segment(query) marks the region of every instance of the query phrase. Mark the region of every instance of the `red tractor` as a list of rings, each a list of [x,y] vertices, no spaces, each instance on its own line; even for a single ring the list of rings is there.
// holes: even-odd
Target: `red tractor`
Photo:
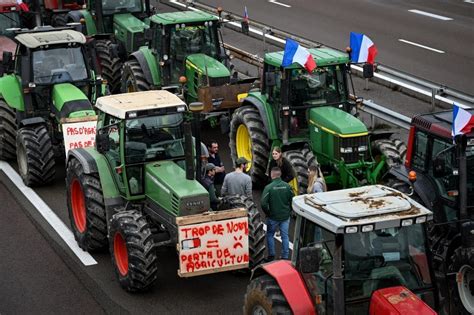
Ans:
[[[28,0],[30,7],[36,12],[37,16],[37,25],[51,25],[55,27],[65,26],[67,23],[67,12],[74,10],[82,10],[86,0]]]
[[[406,195],[386,186],[376,185],[293,197],[293,206],[296,216],[293,256],[291,261],[281,260],[264,264],[253,270],[252,277],[245,296],[244,314],[335,314],[339,315],[378,314],[437,314],[433,310],[437,305],[437,297],[430,265],[430,257],[425,230],[425,226],[432,218],[433,213]]]
[[[23,3],[18,4],[16,0],[0,0],[0,61],[4,60],[3,59],[3,52],[9,52],[14,53],[16,48],[16,44],[12,39],[15,35],[13,30],[24,27],[29,27],[24,23],[27,19],[26,17],[29,11],[29,9],[27,5]]]
[[[453,140],[452,134],[453,110],[420,115],[412,119],[405,164],[391,169],[391,173],[395,178],[389,185],[401,191],[410,192],[413,198],[433,211],[434,216],[433,225],[427,230],[431,249],[434,255],[434,268],[440,292],[441,310],[446,314],[474,314],[474,128],[465,134],[458,136]],[[408,173],[415,170],[417,178],[412,190]],[[468,113],[474,114],[474,109],[467,109]]]

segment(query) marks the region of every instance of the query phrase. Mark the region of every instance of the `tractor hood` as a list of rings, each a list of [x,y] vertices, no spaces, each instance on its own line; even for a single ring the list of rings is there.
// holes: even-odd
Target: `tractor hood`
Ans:
[[[327,132],[339,135],[349,135],[363,133],[367,133],[368,131],[366,125],[358,119],[352,115],[344,111],[334,107],[324,106],[326,107],[319,107],[310,109],[310,124],[315,126],[321,128]]]
[[[149,27],[144,23],[133,15],[129,13],[124,13],[126,14],[115,14],[114,17],[114,23],[119,25],[120,27],[116,29],[115,33],[119,32],[119,29],[126,29],[132,33],[142,33],[144,29]],[[121,34],[115,34],[116,36]]]
[[[187,180],[185,172],[178,164],[172,161],[160,161],[158,162],[148,163],[145,167],[145,194],[162,208],[174,215],[178,216],[202,213],[210,209],[210,202],[209,195],[205,188],[196,180]]]
[[[215,59],[204,54],[192,54],[187,57],[186,64],[186,68],[190,67],[195,69],[198,73],[205,76],[207,74],[211,78],[230,77],[230,72],[225,65]]]
[[[57,119],[59,120],[62,118],[72,118],[88,116],[96,116],[95,112],[91,103],[83,92],[83,91],[78,88],[70,83],[61,83],[53,86],[52,92],[52,96],[53,108],[55,112]]]

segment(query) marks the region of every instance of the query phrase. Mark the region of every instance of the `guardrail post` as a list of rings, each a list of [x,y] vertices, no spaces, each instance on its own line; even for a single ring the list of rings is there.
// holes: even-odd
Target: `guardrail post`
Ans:
[[[431,105],[431,112],[434,112],[435,110],[436,97],[438,90],[436,88],[432,88],[432,92]]]

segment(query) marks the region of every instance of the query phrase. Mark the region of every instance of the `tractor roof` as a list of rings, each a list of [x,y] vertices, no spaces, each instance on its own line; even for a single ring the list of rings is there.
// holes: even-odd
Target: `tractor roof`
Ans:
[[[346,228],[351,227],[357,227],[357,232],[361,231],[361,227],[372,225],[374,230],[392,227],[399,227],[403,224],[407,225],[415,223],[414,219],[420,217],[426,220],[432,220],[432,212],[416,202],[403,193],[388,187],[380,185],[374,185],[299,196],[293,198],[293,208],[295,212],[313,222],[334,233],[346,233]]]
[[[18,5],[17,4],[16,0],[0,0],[0,13],[4,13],[20,11],[23,9]]]
[[[132,112],[146,111],[174,107],[183,106],[183,112],[186,108],[186,104],[176,95],[166,90],[151,90],[153,91],[148,91],[111,95],[98,98],[95,106],[102,111],[120,119],[124,119],[127,117],[127,113]]]
[[[210,21],[216,21],[219,19],[215,16],[201,11],[182,11],[180,12],[176,12],[156,14],[151,17],[151,21],[154,23],[166,25],[172,25],[180,23],[192,23]]]
[[[326,47],[320,48],[312,48],[308,49],[312,55],[318,67],[336,64],[345,64],[349,62],[349,58],[348,54],[337,50]],[[267,63],[277,67],[281,66],[282,61],[283,59],[284,51],[276,51],[278,52],[266,53],[264,59],[265,63]],[[293,63],[292,65],[285,68],[301,68],[300,64]]]
[[[72,43],[86,44],[86,37],[82,33],[72,30],[60,30],[58,31],[45,31],[22,33],[16,36],[15,39],[20,43],[25,46],[29,48],[37,48],[41,46],[48,45],[54,45]]]
[[[443,111],[441,112],[424,114],[413,117],[412,124],[419,128],[423,129],[431,133],[433,133],[446,138],[451,138],[453,115],[453,110]],[[474,109],[465,109],[470,113],[474,115]]]

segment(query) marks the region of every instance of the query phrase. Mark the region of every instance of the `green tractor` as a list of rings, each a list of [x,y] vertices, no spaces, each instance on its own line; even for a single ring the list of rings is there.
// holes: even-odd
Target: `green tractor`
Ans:
[[[166,89],[182,95],[188,103],[198,101],[204,103],[204,112],[226,111],[238,107],[241,103],[239,97],[251,88],[254,78],[243,80],[238,79],[236,72],[232,73],[233,68],[223,46],[219,29],[221,22],[218,17],[199,11],[185,11],[169,13],[157,14],[150,18],[150,29],[153,36],[148,46],[144,46],[132,54],[129,59],[124,65],[122,80],[122,92],[141,91],[152,89]]]
[[[230,124],[230,142],[231,154],[234,161],[239,157],[244,156],[252,163],[247,168],[255,184],[267,183],[266,173],[272,149],[276,146],[282,147],[284,156],[292,164],[295,178],[291,184],[296,192],[305,192],[308,180],[307,169],[310,164],[319,162],[327,183],[332,188],[348,188],[377,183],[389,166],[400,163],[400,152],[405,149],[403,143],[381,138],[387,134],[369,135],[368,129],[356,116],[356,103],[351,101],[348,86],[349,58],[347,54],[328,48],[309,48],[317,66],[313,73],[309,73],[296,63],[282,69],[283,51],[268,53],[264,57],[264,75],[262,91],[251,90],[243,101],[241,107],[234,112]],[[374,141],[371,149],[370,140]]]
[[[177,96],[167,91],[161,90],[119,94],[101,97],[96,104],[98,111],[96,147],[80,148],[69,151],[67,162],[67,204],[73,232],[80,247],[88,251],[97,251],[109,247],[115,271],[121,286],[128,291],[140,291],[149,288],[155,281],[159,270],[157,249],[163,246],[171,246],[178,249],[180,266],[178,273],[182,278],[229,270],[243,269],[256,266],[264,260],[264,232],[259,213],[254,203],[248,197],[232,196],[223,202],[223,211],[210,212],[209,194],[195,177],[199,168],[199,160],[193,157],[195,149],[198,157],[198,146],[193,146],[191,126],[200,127],[195,113],[189,116],[187,105]],[[190,104],[191,109],[202,111],[202,103]],[[195,142],[200,143],[196,135]]]
[[[145,45],[148,26],[148,18],[151,14],[150,0],[122,0],[118,1],[104,0],[91,0],[87,2],[86,9],[68,12],[67,22],[77,22],[82,24],[81,29],[84,34],[88,36],[93,36],[97,39],[96,47],[103,78],[107,80],[111,92],[116,93],[120,91],[120,85],[122,66],[128,55],[137,50],[140,46]]]
[[[12,52],[3,52],[2,66],[5,73],[0,79],[0,159],[7,160],[17,158],[20,175],[27,186],[42,185],[53,181],[55,173],[55,157],[64,156],[64,142],[66,137],[62,128],[65,124],[73,122],[79,124],[83,121],[95,119],[95,112],[92,105],[97,97],[103,93],[102,81],[96,77],[95,64],[91,64],[89,60],[95,60],[93,42],[86,45],[85,35],[72,30],[56,30],[50,27],[44,27],[33,31],[21,32],[14,38],[17,44],[14,61]]]

